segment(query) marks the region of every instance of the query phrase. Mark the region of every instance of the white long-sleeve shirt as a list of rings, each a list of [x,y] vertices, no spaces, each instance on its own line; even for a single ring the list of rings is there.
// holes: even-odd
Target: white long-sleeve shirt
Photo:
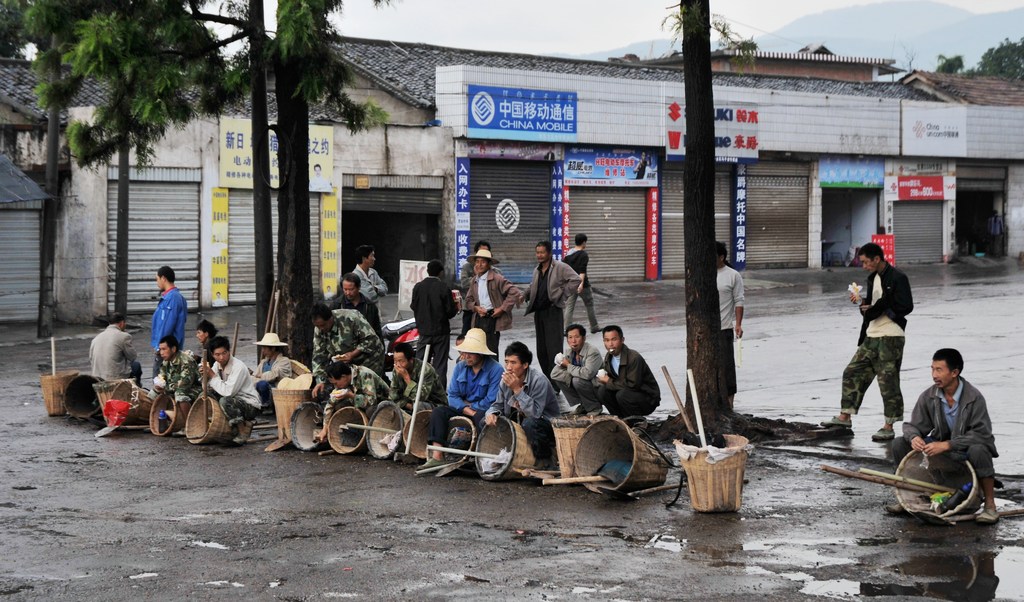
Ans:
[[[261,404],[247,367],[244,363],[233,356],[223,368],[219,363],[214,363],[214,375],[209,381],[209,387],[223,397],[229,396],[243,401],[255,407],[260,408]]]

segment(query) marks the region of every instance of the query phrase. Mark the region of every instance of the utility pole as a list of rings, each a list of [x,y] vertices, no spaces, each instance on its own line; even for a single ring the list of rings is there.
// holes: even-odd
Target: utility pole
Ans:
[[[273,240],[270,185],[267,93],[265,55],[265,25],[263,0],[249,0],[249,7],[252,31],[250,38],[250,60],[253,154],[255,165],[253,184],[255,257],[255,276],[257,311],[256,323],[258,340],[263,337],[274,281],[274,265]]]
[[[48,111],[47,156],[45,175],[46,192],[52,197],[44,201],[42,214],[43,222],[40,252],[40,288],[38,305],[37,336],[43,338],[53,336],[55,294],[54,296],[54,272],[57,226],[60,199],[58,166],[60,141],[60,107],[53,106]],[[60,67],[50,73],[51,83],[60,79]],[[51,44],[56,47],[58,38],[52,35]]]

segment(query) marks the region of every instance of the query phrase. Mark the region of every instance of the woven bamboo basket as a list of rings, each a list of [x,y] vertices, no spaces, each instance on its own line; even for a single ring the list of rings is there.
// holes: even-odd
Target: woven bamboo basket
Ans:
[[[43,394],[44,403],[48,416],[64,416],[67,412],[65,405],[65,391],[70,381],[79,375],[79,371],[61,371],[54,374],[48,373],[40,375],[41,386]]]
[[[368,425],[368,419],[366,415],[361,409],[353,407],[343,407],[333,412],[328,425],[328,441],[332,449],[336,452],[343,455],[353,455],[366,453],[367,447],[367,431],[351,429],[342,430],[341,427],[347,424]]]
[[[965,512],[975,512],[980,506],[982,501],[979,489],[979,481],[972,465],[966,461],[962,462],[951,459],[945,454],[927,457],[927,467],[922,466],[922,454],[918,450],[913,450],[904,457],[895,472],[896,475],[947,487],[951,494],[968,482],[972,483],[971,491],[967,498],[956,507],[945,513],[937,516],[946,517]],[[893,488],[898,501],[903,508],[913,513],[937,514],[931,509],[931,503],[929,494]]]
[[[608,488],[623,492],[628,492],[662,485],[665,481],[667,473],[667,464],[653,447],[639,438],[630,427],[618,418],[609,417],[602,420],[596,421],[587,428],[578,443],[575,455],[575,476],[588,476],[597,475],[599,471],[607,462],[615,460],[630,463],[630,470],[619,483],[607,483]]]
[[[369,426],[388,429],[396,431],[403,431],[410,415],[391,402],[380,402],[370,417]],[[388,434],[377,431],[370,431],[367,436],[368,450],[373,458],[384,460],[392,458],[393,452],[389,450],[387,445],[381,442]]]
[[[318,441],[314,438],[323,428],[324,408],[318,403],[312,401],[301,403],[292,414],[290,428],[291,443],[299,450],[309,452],[324,450],[329,446],[327,441]]]
[[[72,378],[66,386],[64,396],[64,403],[68,413],[74,417],[81,419],[87,419],[98,417],[102,414],[102,408],[93,385],[101,381],[98,377],[83,374]]]
[[[292,370],[292,378],[297,377],[302,375],[311,373],[310,369],[302,363],[296,360],[292,359],[290,362]]]
[[[475,422],[470,418],[466,416],[455,416],[449,419],[448,426],[448,430],[445,442],[445,447],[453,447],[452,441],[454,433],[456,429],[466,429],[470,434],[470,442],[466,450],[475,450],[477,442],[478,434]],[[467,456],[452,454],[443,454],[446,461],[454,461],[462,459],[468,459]]]
[[[428,439],[429,426],[432,410],[428,409],[417,412],[415,417],[415,421],[410,420],[403,428],[403,441],[410,440],[409,453],[415,457],[421,459],[426,459],[427,455],[426,447],[428,444],[427,437]],[[409,431],[411,426],[413,426],[413,422],[415,422],[412,434]]]
[[[160,394],[154,399],[151,406],[149,418],[150,431],[155,435],[165,437],[169,436],[185,427],[188,414],[183,408],[183,405],[175,404],[174,400],[171,396],[164,394]],[[167,412],[168,420],[165,429],[161,431],[160,424],[160,419],[159,415],[161,411]]]
[[[576,450],[585,430],[596,421],[608,418],[607,416],[596,417],[584,416],[575,416],[564,418],[556,418],[551,421],[556,443],[557,456],[562,477],[575,477],[575,462]]]
[[[227,418],[217,401],[208,396],[200,396],[192,405],[185,426],[186,437],[191,444],[232,443],[233,439],[232,431]],[[239,434],[247,437],[251,434],[253,423],[246,420],[239,425]]]
[[[533,468],[536,464],[536,460],[525,432],[520,425],[500,416],[496,425],[483,427],[476,442],[476,451],[491,454],[499,454],[503,448],[512,452],[512,460],[495,472],[487,473],[483,470],[482,462],[485,458],[475,457],[476,468],[482,479],[490,481],[508,480],[525,478],[520,469]]]
[[[293,414],[300,404],[312,400],[311,390],[306,389],[294,390],[275,388],[272,392],[276,418],[278,439],[284,441],[291,441],[291,422]]]
[[[99,401],[101,409],[106,402],[112,399],[127,401],[131,407],[122,426],[129,426],[148,425],[152,406],[152,402],[146,390],[140,387],[131,379],[120,379],[122,380],[102,381],[93,385]]]
[[[742,449],[730,457],[712,464],[707,463],[707,451],[702,450],[688,460],[680,460],[686,472],[691,503],[694,511],[707,513],[724,512],[735,512],[740,510],[746,461],[749,453]],[[738,435],[724,435],[728,448],[743,448],[749,443],[746,438]]]

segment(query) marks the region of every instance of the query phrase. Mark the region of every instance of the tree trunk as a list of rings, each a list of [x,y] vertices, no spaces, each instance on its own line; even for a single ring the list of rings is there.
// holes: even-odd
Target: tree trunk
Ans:
[[[296,92],[303,67],[294,60],[284,61],[277,59],[275,65],[279,137],[278,155],[281,182],[278,199],[279,224],[278,233],[278,252],[280,336],[289,342],[291,357],[309,365],[312,354],[313,327],[311,320],[311,310],[314,299],[312,286],[308,157],[309,104]]]
[[[717,374],[720,318],[717,284],[714,215],[715,164],[714,139],[714,107],[710,61],[710,33],[709,0],[683,0],[681,7],[685,9],[683,45],[685,105],[684,231],[685,249],[685,284],[687,365],[693,372],[703,420],[708,429],[716,422],[723,407],[723,391]]]
[[[119,149],[118,162],[119,168],[117,190],[117,219],[116,232],[115,283],[114,311],[126,316],[127,312],[127,294],[129,243],[129,182],[130,172],[128,143],[127,142]]]
[[[266,77],[264,12],[262,0],[250,0],[249,7],[253,30],[250,40],[250,62],[253,152],[255,165],[253,187],[255,259],[256,316],[257,340],[263,337],[273,288],[274,272],[272,213],[270,186]]]

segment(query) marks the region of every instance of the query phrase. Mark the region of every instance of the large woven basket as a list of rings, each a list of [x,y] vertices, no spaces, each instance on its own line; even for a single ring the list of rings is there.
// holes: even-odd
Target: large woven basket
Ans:
[[[470,433],[470,442],[466,449],[472,451],[476,448],[478,433],[475,422],[470,418],[466,416],[454,416],[449,419],[445,443],[445,447],[453,447],[452,439],[456,429],[464,429]],[[444,454],[445,461],[456,461],[466,459],[472,459],[467,456],[452,454]]]
[[[499,417],[497,423],[493,426],[484,425],[477,440],[476,451],[491,454],[499,454],[503,448],[512,452],[512,460],[494,472],[488,473],[483,470],[482,462],[485,458],[475,457],[477,471],[483,480],[495,481],[525,478],[521,470],[535,467],[536,461],[533,451],[525,432],[519,424],[511,421],[504,417]]]
[[[688,488],[693,509],[698,512],[712,513],[719,512],[735,512],[740,509],[746,460],[749,454],[744,449],[749,442],[746,438],[738,435],[724,435],[727,448],[740,448],[735,454],[728,458],[712,464],[707,463],[708,452],[704,450],[698,451],[696,455],[688,460],[680,460],[687,476]]]
[[[121,380],[102,381],[93,385],[101,408],[111,399],[126,401],[130,404],[130,409],[124,422],[123,426],[136,426],[149,424],[152,402],[146,390],[136,385],[133,379],[119,379]]]
[[[103,410],[93,386],[101,380],[97,377],[84,374],[72,378],[66,386],[64,396],[64,403],[69,414],[80,419],[88,419],[100,416]]]
[[[63,371],[53,374],[48,373],[40,375],[41,386],[43,394],[44,403],[48,416],[64,416],[67,412],[65,405],[65,391],[70,381],[79,375],[79,371]]]
[[[629,471],[619,483],[608,482],[607,486],[611,489],[623,492],[628,492],[662,485],[665,481],[667,473],[667,464],[657,451],[648,443],[640,439],[627,424],[617,418],[610,417],[596,421],[587,428],[577,444],[575,456],[575,474],[579,476],[595,476],[605,464],[611,461],[620,461],[629,463]]]
[[[585,430],[596,421],[609,418],[605,416],[591,417],[587,416],[575,416],[563,418],[556,418],[551,421],[556,443],[557,456],[562,477],[575,477],[575,462],[576,450]]]
[[[981,495],[979,489],[979,481],[972,465],[966,461],[962,462],[951,459],[946,453],[927,457],[927,467],[922,466],[922,452],[913,450],[905,456],[894,474],[910,479],[933,483],[947,488],[951,494],[968,482],[972,483],[971,491],[967,498],[956,507],[939,516],[945,517],[960,513],[976,511],[981,504]],[[937,514],[931,510],[930,495],[902,489],[893,488],[898,501],[903,508],[914,513]]]
[[[409,441],[409,453],[415,457],[421,459],[426,459],[427,455],[426,449],[428,441],[429,426],[432,410],[428,409],[417,412],[415,416],[415,420],[409,420],[403,429],[403,441]],[[412,427],[413,431],[410,435],[410,427]],[[399,449],[404,450],[404,446]]]
[[[276,418],[278,439],[284,441],[291,441],[291,422],[293,414],[299,405],[312,399],[311,391],[307,389],[293,390],[274,388],[272,392]]]
[[[187,418],[185,428],[186,437],[191,444],[229,443],[233,442],[232,430],[225,415],[218,402],[210,397],[200,396],[192,405]],[[247,437],[251,434],[253,423],[249,421],[244,421],[238,426],[239,435]]]
[[[391,402],[380,402],[370,417],[369,426],[388,429],[394,431],[403,431],[410,415]],[[368,450],[374,458],[384,460],[392,458],[394,452],[390,451],[387,445],[380,441],[389,435],[388,433],[377,431],[369,431],[367,436]]]
[[[154,399],[151,406],[149,420],[150,432],[155,435],[166,437],[184,428],[187,418],[187,412],[183,410],[183,405],[175,404],[174,399],[170,396],[165,394],[161,394]],[[168,418],[164,429],[161,431],[161,421],[159,416],[161,411],[165,412]]]
[[[295,409],[291,416],[290,435],[292,444],[299,450],[310,452],[323,450],[327,448],[329,444],[326,440],[318,441],[314,438],[323,428],[324,408],[317,402],[304,402]]]
[[[292,359],[290,361],[292,372],[292,378],[297,377],[302,375],[311,373],[310,369],[302,363],[296,360]]]
[[[328,440],[331,447],[335,452],[344,455],[353,455],[365,453],[367,449],[367,438],[368,432],[364,430],[348,429],[343,430],[341,427],[348,424],[367,425],[369,419],[361,409],[353,407],[343,407],[333,412],[328,425]]]

